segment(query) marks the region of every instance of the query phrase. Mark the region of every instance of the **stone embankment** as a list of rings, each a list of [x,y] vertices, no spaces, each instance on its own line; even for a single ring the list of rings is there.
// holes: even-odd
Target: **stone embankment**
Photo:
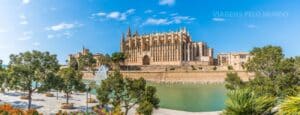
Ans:
[[[222,83],[224,82],[228,72],[234,72],[238,73],[238,74],[243,81],[247,81],[252,78],[255,74],[242,70],[229,70],[228,71],[227,66],[141,66],[137,67],[123,67],[121,71],[122,74],[126,77],[136,79],[142,77],[148,81],[162,83]],[[90,72],[84,71],[83,74],[84,74],[83,78],[86,79],[93,79],[94,75]],[[108,72],[111,73],[112,71]]]
[[[254,75],[253,73],[249,73],[245,71],[186,71],[182,72],[178,71],[171,72],[173,71],[163,72],[156,72],[152,71],[148,72],[144,71],[121,71],[122,74],[126,77],[136,79],[142,77],[148,81],[162,83],[222,83],[224,82],[228,72],[234,72],[238,73],[238,74],[243,81],[248,81]]]

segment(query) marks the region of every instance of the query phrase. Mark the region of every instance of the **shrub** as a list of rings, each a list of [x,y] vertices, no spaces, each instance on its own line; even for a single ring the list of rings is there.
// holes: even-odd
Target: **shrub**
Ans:
[[[240,90],[235,90],[229,91],[228,96],[228,98],[225,103],[226,107],[223,113],[225,115],[260,115],[271,114],[271,110],[273,106],[274,107],[276,102],[276,98],[271,96],[258,96],[252,91],[248,89],[238,89]]]
[[[3,115],[39,115],[38,111],[37,111],[33,109],[26,110],[18,109],[13,107],[9,104],[2,104],[4,105],[0,105],[0,114]]]
[[[240,78],[237,73],[227,73],[227,77],[225,79],[225,85],[226,89],[233,90],[239,89],[244,87],[245,85],[245,84]]]
[[[199,70],[202,70],[204,68],[202,67],[198,67]]]
[[[73,109],[74,108],[74,104],[72,103],[62,103],[61,109]]]
[[[153,109],[153,106],[150,102],[146,101],[143,102],[141,102],[141,103],[137,109],[137,113],[141,114],[142,115],[151,115],[153,111],[152,107]]]
[[[284,100],[282,104],[280,105],[279,114],[284,115],[299,115],[300,113],[300,97],[288,97],[288,98]]]
[[[171,68],[169,69],[171,70],[175,70],[175,68],[173,67]]]
[[[28,95],[24,95],[19,98],[23,100],[28,100],[29,98],[29,96]]]
[[[233,67],[231,66],[227,66],[228,70],[233,70]]]
[[[46,97],[54,97],[54,94],[48,92],[48,93],[45,94]]]
[[[192,65],[191,64],[192,70],[196,70],[196,68]]]
[[[92,98],[88,98],[87,102],[90,103],[96,103],[97,102],[96,99]]]
[[[217,67],[215,66],[214,65],[213,70],[217,70]]]

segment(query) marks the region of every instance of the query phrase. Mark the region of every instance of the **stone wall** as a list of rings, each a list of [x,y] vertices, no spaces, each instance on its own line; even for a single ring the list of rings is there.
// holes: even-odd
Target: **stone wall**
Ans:
[[[167,72],[151,72],[131,71],[121,71],[122,74],[126,77],[137,79],[141,77],[142,77],[148,81],[157,82],[163,82],[182,83],[221,83],[225,80],[227,72],[230,72],[228,71],[198,71],[192,72],[194,71],[182,72],[171,72],[173,71]],[[247,81],[255,74],[242,71],[234,71],[237,72],[243,81]]]

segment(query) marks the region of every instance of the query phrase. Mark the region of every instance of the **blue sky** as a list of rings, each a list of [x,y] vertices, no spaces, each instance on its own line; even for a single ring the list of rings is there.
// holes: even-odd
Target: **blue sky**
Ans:
[[[140,34],[144,33],[177,30],[182,27],[186,27],[191,34],[193,40],[207,42],[209,46],[215,49],[215,53],[224,52],[249,51],[254,47],[258,47],[271,44],[282,46],[287,57],[300,55],[300,23],[300,6],[299,8],[300,1],[296,0],[282,1],[284,0],[0,0],[0,59],[3,59],[7,64],[9,55],[33,49],[47,51],[57,54],[61,63],[65,63],[68,54],[77,52],[81,49],[83,45],[88,48],[93,52],[108,53],[119,51],[119,43],[122,33],[127,31],[129,25],[133,31],[138,30]]]

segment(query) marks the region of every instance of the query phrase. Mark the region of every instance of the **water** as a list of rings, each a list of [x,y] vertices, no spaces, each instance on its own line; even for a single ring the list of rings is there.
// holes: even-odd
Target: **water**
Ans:
[[[98,69],[98,70],[95,74],[94,82],[95,80],[96,82],[96,84],[100,85],[102,80],[105,80],[107,77],[107,73],[109,69],[107,69],[109,68],[104,65],[101,65]]]
[[[170,109],[187,111],[194,112],[218,111],[219,111],[223,110],[225,106],[224,104],[226,97],[226,90],[224,86],[224,84],[174,84],[156,83],[152,83],[148,82],[147,84],[153,86],[155,86],[157,90],[157,94],[160,99],[160,107],[162,108],[166,108]],[[107,78],[107,73],[108,69],[104,66],[101,66],[96,74],[94,80],[97,82],[98,86],[101,82],[101,81]],[[95,94],[96,94],[96,90],[95,89],[90,93]]]
[[[149,83],[149,85],[155,86],[157,89],[157,94],[160,99],[160,107],[162,108],[166,108],[170,109],[187,111],[194,112],[215,111],[221,111],[225,107],[224,103],[226,98],[226,90],[224,86],[224,84],[167,84]]]
[[[152,83],[148,83],[148,85],[155,86],[157,90],[157,94],[160,100],[160,107],[162,108],[166,108],[176,110],[180,110],[192,112],[197,112],[218,111],[222,111],[225,107],[224,103],[226,98],[226,90],[224,86],[224,84],[166,84]],[[96,90],[92,90],[92,94],[96,94]]]

